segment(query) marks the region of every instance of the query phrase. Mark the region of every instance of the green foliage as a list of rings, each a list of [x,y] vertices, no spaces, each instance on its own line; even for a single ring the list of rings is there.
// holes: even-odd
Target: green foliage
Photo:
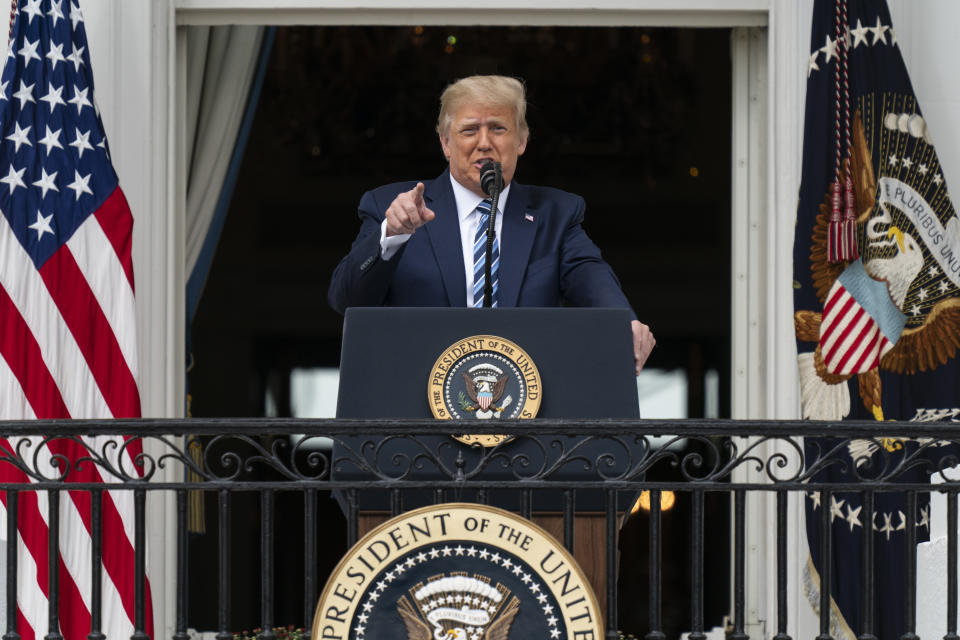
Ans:
[[[305,629],[301,627],[298,628],[291,624],[286,627],[274,627],[272,631],[276,640],[303,640],[303,636]],[[258,640],[262,630],[261,628],[256,628],[251,631],[245,630],[241,632],[233,634],[233,640]]]
[[[464,393],[461,390],[458,394],[458,403],[462,411],[473,412],[476,408],[472,403],[468,402]]]

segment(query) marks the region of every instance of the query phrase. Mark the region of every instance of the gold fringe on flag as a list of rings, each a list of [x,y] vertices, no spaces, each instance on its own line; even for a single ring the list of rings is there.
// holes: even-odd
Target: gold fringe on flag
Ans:
[[[204,502],[204,492],[200,490],[189,490],[187,496],[187,529],[189,533],[202,534],[206,533]],[[194,436],[186,436],[186,450],[197,469],[203,470],[203,446],[199,439]],[[200,482],[204,479],[192,469],[188,468],[186,475],[187,482]],[[187,417],[191,417],[191,397],[188,393],[187,400]]]
[[[189,533],[205,534],[206,530],[204,504],[204,491],[194,489],[188,491],[187,529]],[[187,450],[191,458],[198,468],[202,469],[203,461],[203,447],[199,440],[192,436],[188,436]],[[186,475],[187,482],[198,482],[202,480],[201,476],[189,468]]]

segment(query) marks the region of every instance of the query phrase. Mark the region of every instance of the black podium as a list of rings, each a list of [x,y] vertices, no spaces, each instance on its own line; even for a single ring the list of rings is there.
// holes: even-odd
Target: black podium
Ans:
[[[452,308],[353,308],[346,311],[337,410],[337,418],[370,419],[432,419],[428,390],[435,361],[447,348],[472,335],[496,335],[521,346],[539,370],[541,399],[537,417],[558,419],[639,418],[629,313],[622,309],[539,308],[481,309]],[[345,480],[368,480],[364,467],[375,467],[389,474],[393,459],[404,465],[425,443],[446,469],[455,468],[455,460],[462,456],[465,468],[473,468],[484,452],[477,447],[456,444],[447,436],[420,436],[416,451],[402,438],[387,442],[375,450],[363,446],[365,435],[345,438],[334,446],[335,478]],[[558,449],[539,446],[528,438],[503,445],[503,454],[543,461],[545,465],[557,466]],[[577,459],[560,466],[555,477],[566,481],[596,475]],[[429,459],[420,459],[421,468],[402,469],[408,479],[429,481],[443,476]],[[365,492],[357,506],[362,510],[388,510],[390,498],[384,493]],[[602,493],[578,491],[577,510],[599,511],[603,509]],[[512,510],[520,509],[516,491],[490,495],[492,505]],[[605,453],[606,442],[588,442],[578,449],[582,457],[597,460]],[[484,480],[510,480],[512,470],[491,464],[482,474]],[[432,498],[426,491],[404,497],[405,509],[427,505]],[[559,510],[559,494],[540,496],[537,508]],[[352,464],[343,451],[364,452],[363,464]],[[634,459],[641,457],[643,444],[637,443]],[[613,464],[608,471],[612,476],[621,471]],[[450,434],[458,433],[452,420]],[[627,456],[616,456],[625,465]],[[495,420],[488,421],[495,433]]]
[[[538,418],[639,418],[629,311],[618,309],[547,308],[473,309],[460,308],[350,308],[345,317],[337,418],[431,418],[426,392],[431,367],[447,347],[468,336],[483,334],[497,335],[517,343],[528,353],[541,373],[544,388]]]
[[[520,346],[539,369],[541,398],[537,417],[562,419],[639,418],[629,313],[623,309],[539,308],[483,309],[446,308],[350,308],[345,317],[337,417],[359,419],[432,419],[428,390],[436,361],[451,346],[473,335],[499,336]],[[461,444],[449,436],[419,436],[416,446],[403,439],[390,439],[373,448],[365,445],[371,437],[359,434],[336,441],[333,450],[333,478],[340,480],[368,480],[370,467],[390,474],[393,461],[407,461],[424,445],[434,452],[436,463],[452,470],[458,457],[468,470],[484,455],[482,448]],[[589,578],[599,599],[604,600],[605,544],[604,495],[599,491],[577,491],[574,554]],[[358,536],[362,536],[389,518],[390,497],[387,491],[363,491],[359,496]],[[533,520],[562,541],[561,494],[550,491],[536,495]],[[540,446],[526,437],[500,445],[507,456],[528,456],[554,466],[557,448]],[[422,460],[419,468],[397,469],[407,479],[450,479],[435,466]],[[485,498],[490,504],[515,511],[520,509],[518,491],[490,491]],[[581,459],[559,467],[556,477],[567,481],[596,474],[585,469]],[[602,440],[585,442],[578,450],[583,458],[599,460],[609,445]],[[433,497],[428,490],[404,494],[403,510],[430,504]],[[493,464],[483,470],[484,480],[514,480],[513,471]],[[621,511],[630,508],[633,496],[622,495],[618,507]],[[641,459],[645,444],[637,443],[632,459]],[[471,501],[473,495],[457,495],[456,500]],[[455,421],[449,421],[451,434],[457,433]],[[496,420],[488,420],[494,434]],[[618,455],[617,460],[628,460],[631,456]],[[569,435],[572,442],[583,438]],[[609,468],[610,476],[620,469]]]

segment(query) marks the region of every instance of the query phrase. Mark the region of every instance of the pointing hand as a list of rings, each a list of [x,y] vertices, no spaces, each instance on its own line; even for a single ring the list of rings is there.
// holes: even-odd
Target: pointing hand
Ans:
[[[424,183],[418,183],[412,190],[399,194],[387,209],[386,214],[386,237],[414,233],[417,229],[435,218],[435,213],[425,205],[423,197]]]

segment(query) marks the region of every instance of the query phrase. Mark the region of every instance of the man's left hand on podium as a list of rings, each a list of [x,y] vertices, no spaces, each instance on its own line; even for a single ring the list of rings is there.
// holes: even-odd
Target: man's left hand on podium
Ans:
[[[638,376],[656,343],[656,341],[649,327],[635,319],[631,324],[633,339],[635,363],[635,371]]]

